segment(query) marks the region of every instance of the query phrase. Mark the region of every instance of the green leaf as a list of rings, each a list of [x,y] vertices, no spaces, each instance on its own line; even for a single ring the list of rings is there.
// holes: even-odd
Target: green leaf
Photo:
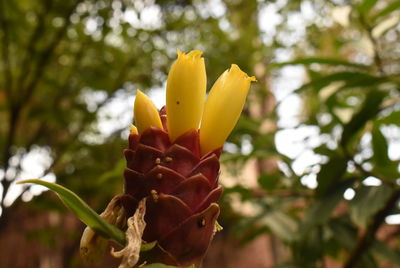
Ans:
[[[152,249],[156,246],[157,242],[158,241],[154,241],[152,242],[146,243],[142,243],[141,246],[140,251],[143,252],[148,251]]]
[[[397,266],[400,266],[400,251],[397,249],[390,248],[387,244],[380,241],[375,241],[372,246],[372,251],[377,254],[378,254],[383,257]]]
[[[373,167],[372,171],[374,174],[378,174],[389,180],[393,180],[393,181],[400,177],[400,175],[398,169],[398,163],[395,161],[391,161],[388,165],[384,166],[376,165]]]
[[[302,65],[321,64],[331,65],[338,66],[343,66],[359,68],[363,69],[367,69],[369,67],[366,65],[349,62],[344,60],[340,60],[332,58],[323,58],[311,57],[309,58],[304,58],[298,59],[291,61],[279,63],[271,64],[270,67],[275,68],[281,67],[289,65]]]
[[[277,211],[272,211],[274,212],[269,213],[264,217],[262,222],[267,226],[268,226],[271,231],[280,238],[285,241],[289,241],[293,240],[295,236],[294,235],[298,229],[298,225],[296,221],[285,213]]]
[[[92,209],[78,196],[74,193],[68,189],[60,185],[36,179],[31,179],[18,182],[19,184],[24,183],[32,183],[44,186],[55,192],[59,197],[66,207],[70,209],[81,221],[94,230],[98,233],[106,238],[113,240],[121,245],[125,245],[125,236],[124,232],[107,222],[103,219]]]
[[[358,73],[354,75],[356,76],[350,78],[346,80],[344,80],[344,85],[339,88],[340,90],[345,89],[360,88],[364,89],[384,83],[388,82],[390,80],[386,77],[377,77],[372,75],[360,73]]]
[[[378,186],[362,186],[356,190],[356,194],[354,198],[349,203],[350,216],[353,222],[360,226],[360,227],[365,228],[371,218],[378,210],[382,208],[392,192],[392,188],[385,184]]]
[[[338,72],[331,74],[317,77],[313,79],[309,82],[301,86],[300,88],[296,89],[296,93],[302,91],[308,88],[312,88],[317,92],[323,88],[334,82],[342,81],[346,83],[342,88],[356,87],[370,85],[387,80],[386,78],[378,77],[373,76],[366,73],[361,72],[347,71],[342,72]]]
[[[236,125],[235,124],[234,132],[238,133],[247,134],[258,134],[259,132],[260,124],[260,120],[257,120],[253,118],[246,116],[241,116],[238,121]]]
[[[372,17],[373,22],[374,21],[383,16],[386,16],[396,10],[400,8],[400,1],[398,0],[389,4],[386,8],[382,9],[382,10]]]
[[[341,181],[344,174],[345,174],[347,166],[347,160],[345,157],[338,155],[333,155],[327,163],[322,165],[320,171],[317,175],[317,179],[318,185],[316,191],[317,197],[325,196],[327,192],[331,191],[331,187]]]
[[[377,0],[365,0],[358,6],[358,10],[363,14],[366,14],[374,7],[377,2]]]
[[[374,125],[374,126],[372,130],[372,146],[374,154],[373,153],[373,158],[378,166],[388,166],[391,162],[388,156],[388,144],[386,139],[382,133],[377,125]]]
[[[310,229],[327,221],[338,204],[343,198],[343,195],[346,189],[352,186],[355,180],[356,179],[347,179],[343,181],[336,183],[330,187],[330,189],[313,204],[308,208],[301,227],[302,232],[307,233]]]
[[[398,118],[400,118],[400,110],[393,110],[395,111],[391,111],[389,114],[379,118],[375,121],[379,124],[397,124],[399,123]]]
[[[354,246],[357,240],[357,233],[358,229],[350,222],[347,215],[343,215],[343,216],[336,218],[332,219],[327,225],[330,230],[332,234],[332,238],[336,241],[343,247],[347,249],[351,249],[355,247]]]
[[[123,160],[118,161],[115,166],[114,168],[107,172],[106,172],[98,178],[98,183],[102,185],[104,185],[108,183],[113,179],[115,178],[119,178],[123,172],[124,169],[126,165],[126,163],[125,159],[121,159]]]
[[[341,143],[344,147],[350,140],[359,130],[363,128],[368,121],[377,115],[380,110],[380,106],[384,99],[386,95],[386,93],[382,91],[378,90],[371,90],[367,95],[366,99],[363,104],[360,110],[356,113],[355,113],[349,123],[344,126]]]
[[[293,253],[296,260],[300,267],[306,267],[310,268],[315,266],[308,265],[315,262],[323,256],[324,247],[321,247],[321,245],[324,241],[322,239],[322,228],[315,228],[306,233],[302,232],[302,236],[300,240],[295,240],[294,245]]]
[[[277,185],[280,181],[283,175],[275,173],[273,174],[268,174],[264,173],[263,175],[262,173],[258,179],[258,182],[261,187],[266,190],[271,190],[275,189]]]

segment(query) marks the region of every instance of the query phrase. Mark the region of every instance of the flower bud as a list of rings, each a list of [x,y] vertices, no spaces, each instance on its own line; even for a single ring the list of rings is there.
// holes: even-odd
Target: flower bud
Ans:
[[[152,126],[162,129],[162,125],[160,117],[157,109],[153,103],[145,94],[138,90],[137,93],[134,106],[134,117],[137,128],[138,133],[141,134],[147,129]]]
[[[245,73],[236,65],[232,64],[230,69],[226,70],[216,81],[211,90],[206,101],[200,131],[200,144],[202,156],[206,153],[222,146],[237,122],[239,118],[245,102],[251,82],[256,80],[254,76],[250,77]]]
[[[168,74],[166,98],[167,122],[170,140],[173,141],[181,135],[189,130],[193,129],[197,130],[203,113],[204,101],[206,90],[206,74],[204,60],[201,56],[202,52],[198,50],[194,50],[186,54],[178,50],[178,58],[173,64]]]

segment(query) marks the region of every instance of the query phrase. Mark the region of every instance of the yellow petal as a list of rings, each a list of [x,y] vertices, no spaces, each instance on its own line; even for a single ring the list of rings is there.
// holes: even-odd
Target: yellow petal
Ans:
[[[238,120],[245,102],[251,82],[256,80],[254,76],[250,77],[240,69],[237,65],[233,64],[230,69],[226,70],[218,79],[213,86],[210,92],[205,105],[203,117],[200,129],[200,141],[201,151],[203,155],[206,153],[222,146]]]
[[[173,141],[182,134],[191,129],[198,129],[200,121],[202,116],[206,91],[206,74],[204,60],[201,56],[202,52],[198,50],[194,50],[187,54],[183,53],[178,50],[178,58],[173,64],[169,72],[167,82],[166,102],[167,122],[170,140]]]
[[[138,131],[135,125],[131,124],[130,127],[130,134],[138,134]]]
[[[134,117],[138,132],[141,134],[147,129],[151,126],[157,127],[162,129],[162,125],[160,117],[157,109],[153,103],[145,94],[138,90],[137,93],[134,106]]]

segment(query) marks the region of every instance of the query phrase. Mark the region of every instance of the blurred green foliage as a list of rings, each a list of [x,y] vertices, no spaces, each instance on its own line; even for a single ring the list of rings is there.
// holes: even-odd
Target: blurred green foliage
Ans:
[[[79,194],[97,211],[101,211],[112,196],[121,191],[124,162],[122,155],[128,126],[121,126],[106,135],[99,129],[100,112],[116,98],[133,95],[136,88],[147,90],[162,87],[177,48],[186,51],[197,48],[205,52],[209,88],[220,73],[234,63],[250,74],[255,74],[259,82],[253,86],[245,111],[230,138],[224,156],[224,171],[238,178],[226,188],[222,202],[223,212],[221,220],[225,230],[244,243],[266,233],[274,236],[286,246],[286,254],[277,257],[276,267],[322,267],[328,258],[349,267],[382,267],[383,262],[400,266],[399,241],[395,229],[391,235],[378,239],[377,232],[386,226],[385,217],[399,212],[399,154],[388,152],[398,150],[400,131],[400,2],[395,0],[373,1],[280,1],[208,0],[182,1],[74,0],[14,1],[0,0],[0,158],[3,198],[23,172],[23,159],[31,152],[44,147],[52,158],[42,175],[54,173],[58,182]],[[277,136],[289,128],[296,137],[305,128],[316,129],[316,143],[307,137],[299,142],[319,160],[300,170],[295,166],[299,156],[288,155],[276,146]],[[288,109],[280,113],[286,99],[279,96],[293,86],[286,73],[302,77],[299,86],[287,94],[301,99],[301,110],[294,123],[289,126],[281,121]],[[241,178],[243,167],[250,162],[254,163],[256,186],[249,187]],[[10,223],[6,221],[21,203],[19,198],[12,205],[2,202],[1,228]],[[47,198],[37,197],[34,203],[43,210],[59,207]],[[247,214],[231,204],[238,199],[240,204],[249,204],[253,210]],[[343,194],[351,188],[355,197],[348,201]],[[317,184],[310,188],[305,178],[315,178]],[[374,186],[365,182],[368,177],[376,178]],[[24,188],[21,197],[30,192],[30,188]]]

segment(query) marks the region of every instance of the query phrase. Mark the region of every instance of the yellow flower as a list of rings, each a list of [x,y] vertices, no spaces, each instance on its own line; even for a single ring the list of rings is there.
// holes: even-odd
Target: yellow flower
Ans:
[[[162,129],[162,125],[160,117],[157,109],[153,103],[145,94],[138,90],[137,93],[134,106],[134,117],[137,128],[138,133],[141,134],[147,129],[151,126],[157,127]],[[132,127],[131,127],[131,131],[135,131]]]
[[[256,80],[254,76],[250,77],[245,73],[236,65],[232,64],[230,69],[226,70],[217,80],[213,86],[206,101],[200,131],[200,144],[202,156],[206,153],[222,146],[238,120],[245,102],[251,82]]]
[[[197,130],[202,116],[206,91],[206,73],[204,60],[201,56],[202,52],[198,50],[194,50],[186,54],[178,50],[178,58],[173,64],[169,72],[167,82],[166,102],[167,122],[168,130],[170,139],[172,142],[182,134],[192,129]]]
[[[169,137],[172,143],[181,135],[192,129],[198,130],[201,121],[200,132],[200,142],[201,154],[203,155],[222,146],[234,127],[239,118],[245,102],[251,82],[256,81],[254,76],[250,77],[237,66],[234,64],[219,77],[211,89],[206,101],[205,102],[206,86],[206,74],[204,60],[202,57],[202,52],[198,50],[194,50],[186,54],[178,50],[178,57],[171,67],[167,81],[166,103],[167,123]],[[135,115],[136,127],[131,125],[131,133],[135,133],[142,134],[149,126],[154,126],[162,129],[162,123],[157,109],[148,97],[139,90],[136,97],[134,111]]]

